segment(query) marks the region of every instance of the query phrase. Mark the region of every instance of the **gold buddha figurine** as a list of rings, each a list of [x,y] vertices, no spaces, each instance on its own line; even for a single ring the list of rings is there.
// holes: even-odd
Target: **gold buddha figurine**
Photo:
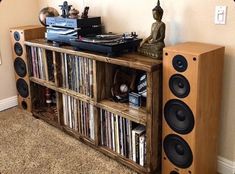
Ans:
[[[162,18],[164,12],[160,5],[160,1],[158,0],[158,3],[156,7],[152,10],[153,16],[153,18],[157,21],[153,23],[151,28],[151,32],[150,36],[143,40],[140,45],[139,52],[140,53],[144,55],[159,59],[162,59],[163,53],[163,49],[165,46],[164,40],[165,38],[165,27],[166,29],[165,23],[161,22]]]

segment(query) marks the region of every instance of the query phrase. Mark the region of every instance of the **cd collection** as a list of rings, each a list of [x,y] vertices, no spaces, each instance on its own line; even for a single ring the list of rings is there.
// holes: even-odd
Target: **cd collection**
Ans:
[[[88,96],[93,97],[93,60],[86,58],[71,55],[67,54],[61,53],[61,57],[62,61],[61,65],[62,65],[61,69],[62,71],[62,86],[65,88],[84,94]]]
[[[62,97],[63,99],[63,113],[64,125],[80,133],[81,134],[94,140],[94,106],[90,104],[80,101],[70,96],[64,95],[64,93]]]
[[[101,144],[126,157],[141,165],[142,166],[144,166],[146,161],[146,141],[145,126],[135,123],[129,120],[118,115],[112,113],[102,109],[100,110],[101,122]]]

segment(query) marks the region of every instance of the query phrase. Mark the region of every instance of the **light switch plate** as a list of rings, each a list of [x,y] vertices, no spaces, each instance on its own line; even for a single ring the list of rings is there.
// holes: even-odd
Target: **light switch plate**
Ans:
[[[216,6],[215,11],[215,24],[219,24],[224,25],[226,24],[227,8],[227,6]]]
[[[1,55],[2,51],[1,53],[1,47],[0,48],[0,66],[2,63],[2,53]],[[0,45],[1,46],[1,43]]]

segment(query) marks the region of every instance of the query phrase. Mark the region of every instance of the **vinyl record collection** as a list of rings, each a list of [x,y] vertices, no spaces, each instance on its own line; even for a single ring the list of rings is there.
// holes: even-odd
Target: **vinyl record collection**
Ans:
[[[126,157],[141,165],[142,166],[144,166],[146,161],[146,141],[145,126],[135,123],[127,119],[115,114],[102,109],[100,110],[101,122],[101,144]]]
[[[54,72],[53,57],[52,52],[46,51],[44,49],[35,47],[31,47],[29,51],[30,51],[30,53],[31,75],[34,77],[45,80],[54,81]]]
[[[74,130],[79,132],[81,134],[94,140],[94,106],[90,104],[78,100],[73,98],[74,97],[68,96],[63,94],[62,99],[63,97],[63,113],[64,125]]]
[[[84,94],[88,96],[93,97],[93,61],[90,59],[71,55],[67,54],[61,53],[62,65],[61,69],[62,71],[62,86],[65,88]]]

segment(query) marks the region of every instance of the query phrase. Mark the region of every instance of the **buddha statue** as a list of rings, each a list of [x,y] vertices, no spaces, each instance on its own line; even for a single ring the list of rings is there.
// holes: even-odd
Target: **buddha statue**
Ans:
[[[162,59],[163,53],[163,49],[165,46],[164,40],[165,38],[165,27],[166,29],[165,23],[162,22],[163,10],[160,5],[160,1],[158,0],[158,2],[157,6],[152,10],[153,18],[157,21],[153,23],[151,28],[151,32],[150,36],[149,36],[141,42],[140,47],[138,51],[142,54],[148,56],[159,59]]]

